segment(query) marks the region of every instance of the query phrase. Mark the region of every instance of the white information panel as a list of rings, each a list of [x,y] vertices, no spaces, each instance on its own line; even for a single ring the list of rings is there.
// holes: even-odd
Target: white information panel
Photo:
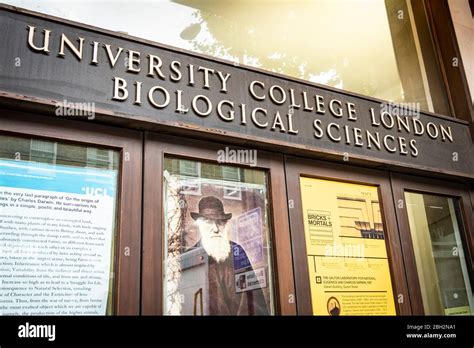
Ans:
[[[0,315],[105,315],[109,290],[112,242],[114,228],[117,170],[86,168],[17,161],[0,160]]]

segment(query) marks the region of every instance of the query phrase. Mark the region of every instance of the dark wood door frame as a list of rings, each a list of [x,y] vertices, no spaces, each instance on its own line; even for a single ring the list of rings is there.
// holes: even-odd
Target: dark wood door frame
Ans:
[[[388,258],[390,269],[395,306],[398,315],[411,315],[409,295],[401,249],[390,184],[388,174],[384,172],[339,164],[286,156],[285,163],[287,182],[288,197],[294,208],[289,209],[296,287],[298,311],[298,315],[312,315],[311,295],[307,264],[303,217],[299,180],[300,176],[376,186],[378,187]]]
[[[474,213],[472,209],[471,197],[474,198],[473,192],[469,193],[469,186],[462,184],[400,174],[391,174],[391,179],[393,194],[393,198],[397,207],[396,212],[396,216],[398,223],[402,245],[403,257],[405,261],[408,281],[410,285],[409,289],[411,305],[414,315],[424,315],[424,312],[418,275],[406,208],[404,193],[406,190],[423,193],[448,196],[459,199],[460,203],[464,228],[467,234],[462,236],[465,255],[468,270],[472,288],[473,284],[474,268]]]
[[[140,259],[141,237],[141,203],[142,181],[142,133],[135,131],[94,124],[90,122],[80,122],[68,120],[50,119],[37,115],[8,110],[0,110],[0,134],[5,134],[22,137],[31,136],[48,139],[64,143],[72,143],[112,149],[120,152],[120,163],[117,204],[117,218],[114,270],[115,277],[114,282],[113,313],[119,315],[140,315]]]
[[[471,204],[473,213],[474,215],[474,183],[471,183],[470,186],[470,190]],[[474,12],[474,9],[473,10]]]
[[[429,20],[433,41],[441,64],[440,64],[452,112],[455,117],[469,122],[472,138],[474,139],[474,109],[470,94],[467,80],[459,48],[448,2],[447,0],[423,0],[424,5]]]
[[[143,244],[142,268],[143,272],[142,289],[142,315],[163,315],[163,264],[163,212],[162,207],[163,189],[163,162],[166,155],[195,160],[202,160],[217,163],[217,150],[224,149],[225,145],[197,140],[186,139],[147,132],[145,135],[144,174]],[[273,231],[271,237],[273,244],[273,263],[274,267],[276,314],[283,315],[296,315],[296,309],[293,272],[288,221],[283,156],[258,150],[258,163],[255,169],[263,169],[268,173],[270,212],[270,221]]]

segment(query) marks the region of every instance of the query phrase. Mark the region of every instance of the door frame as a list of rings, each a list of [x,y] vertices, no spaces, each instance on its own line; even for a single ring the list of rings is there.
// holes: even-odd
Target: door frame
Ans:
[[[89,121],[80,122],[69,119],[61,119],[28,113],[4,109],[0,109],[0,134],[22,137],[36,137],[64,143],[73,143],[79,145],[88,145],[116,150],[120,153],[120,161],[116,217],[115,246],[114,250],[113,311],[113,315],[140,315],[140,264],[141,230],[142,158],[142,133],[135,131],[96,124]]]
[[[227,146],[237,150],[236,146],[198,140],[184,139],[179,137],[145,132],[144,175],[143,236],[143,249],[142,268],[143,272],[142,287],[142,315],[163,315],[163,239],[164,235],[163,222],[163,162],[165,156],[172,156],[194,160],[200,160],[217,163],[217,151],[223,149]],[[258,150],[258,165],[250,168],[266,170],[268,177],[268,189],[270,213],[270,222],[273,230],[271,236],[272,244],[273,278],[275,282],[275,315],[296,315],[295,295],[289,232],[283,161],[282,155],[267,152]]]
[[[391,173],[391,179],[394,201],[397,206],[396,213],[402,245],[402,250],[406,268],[408,281],[410,284],[410,298],[412,310],[414,315],[425,315],[423,305],[421,292],[409,224],[404,194],[405,190],[422,193],[448,196],[459,199],[463,225],[465,233],[461,235],[471,288],[474,288],[474,214],[468,185],[463,184],[434,179],[402,174],[395,174]]]
[[[350,183],[377,186],[384,228],[386,248],[390,271],[395,306],[397,315],[411,315],[408,287],[400,245],[401,245],[396,221],[391,188],[388,173],[380,171],[353,166],[295,157],[285,156],[285,163],[288,195],[289,201],[293,203],[293,208],[289,209],[296,287],[298,310],[298,315],[313,315],[306,249],[302,206],[300,190],[300,176]]]

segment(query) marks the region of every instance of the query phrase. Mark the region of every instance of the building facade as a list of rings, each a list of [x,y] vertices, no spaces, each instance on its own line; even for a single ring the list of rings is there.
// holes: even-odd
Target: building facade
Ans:
[[[258,2],[221,2],[177,0],[157,3],[105,4],[92,8],[74,3],[61,7],[16,2],[30,9],[1,4],[0,145],[0,313],[6,315],[470,315],[474,314],[474,115],[472,98],[474,89],[474,4],[467,0],[429,0]]]

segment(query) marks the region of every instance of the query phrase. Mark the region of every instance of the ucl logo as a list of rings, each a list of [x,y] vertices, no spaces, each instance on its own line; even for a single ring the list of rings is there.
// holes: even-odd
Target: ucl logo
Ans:
[[[102,188],[86,187],[82,187],[82,191],[87,195],[94,196],[107,196],[107,189]]]

